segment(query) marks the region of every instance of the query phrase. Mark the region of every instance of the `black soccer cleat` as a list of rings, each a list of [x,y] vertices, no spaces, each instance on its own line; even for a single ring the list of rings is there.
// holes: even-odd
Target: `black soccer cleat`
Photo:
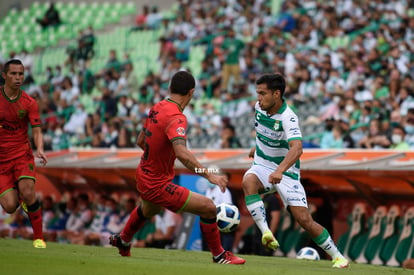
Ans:
[[[109,242],[112,246],[117,247],[121,256],[131,256],[130,250],[131,248],[131,244],[125,244],[122,240],[119,234],[114,234],[116,235],[111,235],[109,239]]]

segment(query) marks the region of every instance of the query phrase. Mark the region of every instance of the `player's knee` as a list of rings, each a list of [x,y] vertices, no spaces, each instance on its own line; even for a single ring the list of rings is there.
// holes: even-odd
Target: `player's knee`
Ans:
[[[35,191],[30,188],[25,188],[20,190],[19,189],[20,196],[22,200],[26,202],[26,203],[30,205],[32,203],[36,200]]]
[[[213,201],[211,200],[206,200],[203,205],[204,213],[202,216],[202,217],[210,219],[216,217],[216,207]]]
[[[2,207],[6,213],[11,214],[15,212],[18,206],[18,204],[16,203],[5,203],[1,205],[3,206]]]
[[[258,191],[257,183],[257,179],[255,175],[252,174],[248,174],[244,176],[242,183],[242,187],[245,195],[247,195],[256,194]]]

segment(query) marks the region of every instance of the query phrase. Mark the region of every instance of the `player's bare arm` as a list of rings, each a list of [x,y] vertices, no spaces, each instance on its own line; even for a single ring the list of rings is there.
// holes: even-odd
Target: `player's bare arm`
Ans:
[[[39,158],[43,166],[47,164],[48,160],[46,154],[45,156],[44,149],[43,136],[42,131],[40,127],[33,127],[32,130],[34,142],[36,149],[35,157]]]
[[[144,130],[141,130],[139,134],[138,135],[136,143],[140,148],[144,150],[144,146],[145,136]]]
[[[207,169],[200,164],[192,153],[187,149],[186,144],[186,140],[181,138],[175,140],[172,142],[174,150],[176,156],[184,166],[188,169],[192,171],[202,171],[198,174],[204,177],[210,182],[219,186],[222,192],[225,192],[225,187],[227,186],[228,180],[226,176],[213,174],[212,173],[208,173],[208,169]]]
[[[289,146],[290,148],[286,156],[283,161],[279,164],[278,168],[269,176],[269,182],[273,184],[276,184],[280,182],[282,178],[284,172],[286,172],[290,167],[294,165],[297,160],[299,160],[299,159],[303,152],[302,141],[300,140],[293,140],[289,142]]]

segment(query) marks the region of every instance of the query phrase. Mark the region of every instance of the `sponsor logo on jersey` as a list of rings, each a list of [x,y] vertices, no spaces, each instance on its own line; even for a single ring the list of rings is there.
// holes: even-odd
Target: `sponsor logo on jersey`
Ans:
[[[182,127],[178,127],[176,130],[177,134],[181,136],[184,136],[185,134],[185,129]]]

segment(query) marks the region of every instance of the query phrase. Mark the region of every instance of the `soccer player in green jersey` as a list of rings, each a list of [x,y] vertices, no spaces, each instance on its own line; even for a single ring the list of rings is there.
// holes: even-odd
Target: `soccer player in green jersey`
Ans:
[[[289,107],[283,99],[286,84],[283,76],[279,74],[264,74],[256,80],[256,91],[258,100],[255,106],[256,147],[251,150],[250,155],[255,159],[250,169],[245,173],[242,184],[247,208],[262,234],[262,245],[274,250],[278,248],[279,244],[267,225],[265,209],[263,202],[259,194],[274,192],[278,192],[285,206],[294,218],[310,235],[316,244],[330,255],[335,268],[345,268],[349,266],[349,262],[340,252],[326,229],[313,220],[308,210],[308,205],[305,191],[300,181],[299,159],[303,151],[302,146],[302,137],[297,116]]]

